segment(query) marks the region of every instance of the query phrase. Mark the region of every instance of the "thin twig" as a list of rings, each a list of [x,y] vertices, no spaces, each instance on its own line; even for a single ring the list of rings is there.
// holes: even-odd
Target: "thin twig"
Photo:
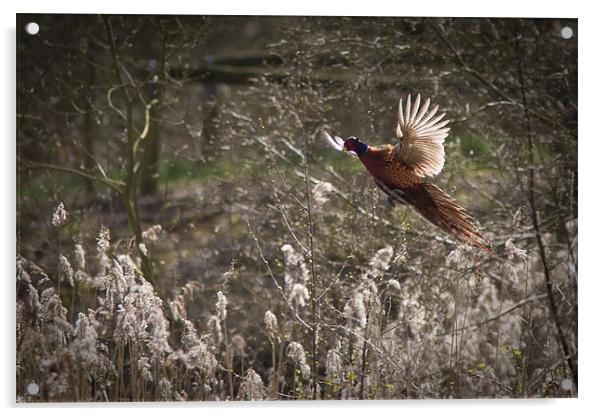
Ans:
[[[259,252],[260,257],[265,265],[267,269],[269,274],[280,293],[283,299],[288,306],[295,317],[303,326],[310,330],[311,330],[311,326],[304,321],[298,314],[288,300],[281,285],[278,282],[274,274],[268,261],[265,257],[259,241],[252,228],[249,221],[247,221],[248,228],[251,235],[254,241]]]
[[[317,364],[318,360],[317,356],[318,318],[317,306],[318,302],[317,295],[317,280],[315,267],[314,246],[314,226],[312,214],[311,193],[309,187],[309,172],[307,152],[308,150],[307,136],[304,136],[305,153],[303,158],[304,164],[304,178],[308,223],[309,255],[311,278],[311,289],[310,293],[312,320],[312,371],[313,391],[312,396],[313,400],[317,400]]]
[[[548,296],[545,294],[540,294],[522,300],[498,313],[475,323],[469,324],[460,328],[455,329],[450,332],[438,335],[441,337],[449,335],[453,333],[459,332],[464,330],[475,329],[494,321],[508,314],[516,309],[520,308],[533,302],[546,298]]]

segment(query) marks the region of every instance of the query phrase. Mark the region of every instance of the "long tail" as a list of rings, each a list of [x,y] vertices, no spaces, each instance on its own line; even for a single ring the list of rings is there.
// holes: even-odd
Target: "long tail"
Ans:
[[[422,183],[418,188],[407,195],[409,204],[420,214],[429,221],[443,230],[460,240],[476,247],[488,254],[492,254],[491,244],[480,232],[475,224],[474,220],[468,212],[462,207],[449,195],[435,185],[430,183]]]

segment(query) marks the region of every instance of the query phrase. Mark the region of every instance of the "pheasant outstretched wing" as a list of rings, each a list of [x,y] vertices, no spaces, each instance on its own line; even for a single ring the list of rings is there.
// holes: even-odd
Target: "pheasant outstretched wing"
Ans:
[[[443,120],[445,113],[437,115],[438,105],[429,111],[430,98],[420,107],[421,100],[420,93],[413,103],[409,94],[404,107],[403,98],[399,102],[398,115],[396,131],[396,138],[400,141],[395,149],[395,157],[413,169],[415,174],[421,177],[437,175],[443,168],[445,157],[443,143],[450,129],[445,127],[450,120]]]

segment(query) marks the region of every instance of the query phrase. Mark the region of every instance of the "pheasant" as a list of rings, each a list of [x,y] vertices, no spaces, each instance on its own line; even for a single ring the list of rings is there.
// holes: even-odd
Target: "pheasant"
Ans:
[[[390,204],[396,202],[409,206],[431,223],[465,243],[474,246],[489,254],[493,253],[489,242],[480,232],[470,214],[449,195],[436,185],[425,180],[429,176],[434,176],[440,173],[444,164],[444,141],[450,129],[446,126],[450,120],[444,120],[445,113],[437,115],[438,105],[429,111],[430,98],[420,107],[421,98],[419,93],[414,102],[409,94],[404,106],[403,99],[399,100],[396,131],[395,135],[398,142],[395,146],[389,145],[374,147],[353,136],[344,140],[337,136],[332,137],[322,129],[322,134],[327,143],[335,149],[341,151],[345,150],[352,155],[357,156],[374,179],[376,185],[387,194]]]

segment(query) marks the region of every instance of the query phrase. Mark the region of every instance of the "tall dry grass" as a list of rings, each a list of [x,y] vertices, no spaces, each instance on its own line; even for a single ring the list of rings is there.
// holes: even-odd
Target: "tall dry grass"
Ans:
[[[279,259],[267,259],[262,249],[266,243],[256,239],[257,256],[271,275],[270,292],[274,294],[265,311],[248,319],[263,322],[263,332],[247,344],[252,335],[244,326],[230,320],[229,307],[241,301],[228,291],[235,280],[234,266],[223,274],[219,292],[208,293],[192,281],[170,294],[159,295],[140,270],[140,261],[122,241],[113,241],[109,229],[100,224],[97,241],[63,241],[54,278],[28,259],[17,257],[17,381],[19,401],[126,401],[310,399],[377,399],[475,397],[540,397],[570,394],[559,387],[569,376],[562,360],[551,362],[558,347],[546,310],[543,274],[534,256],[507,239],[503,256],[493,261],[463,245],[449,252],[446,261],[428,274],[414,269],[411,277],[401,278],[400,269],[411,267],[405,243],[376,249],[364,264],[346,258],[349,267],[317,259],[320,281],[312,292],[308,259],[291,244],[281,245]],[[203,320],[189,313],[191,302],[206,304],[211,313]],[[144,233],[150,248],[165,231],[156,224]],[[69,220],[62,204],[52,218],[57,230]],[[318,182],[313,188],[316,205],[328,199],[319,189],[329,188]],[[33,382],[41,386],[39,395],[27,394],[27,386]],[[568,283],[561,280],[557,289],[562,292]],[[311,349],[316,328],[315,357]],[[316,303],[316,316],[310,306]],[[57,290],[60,281],[62,296]]]

